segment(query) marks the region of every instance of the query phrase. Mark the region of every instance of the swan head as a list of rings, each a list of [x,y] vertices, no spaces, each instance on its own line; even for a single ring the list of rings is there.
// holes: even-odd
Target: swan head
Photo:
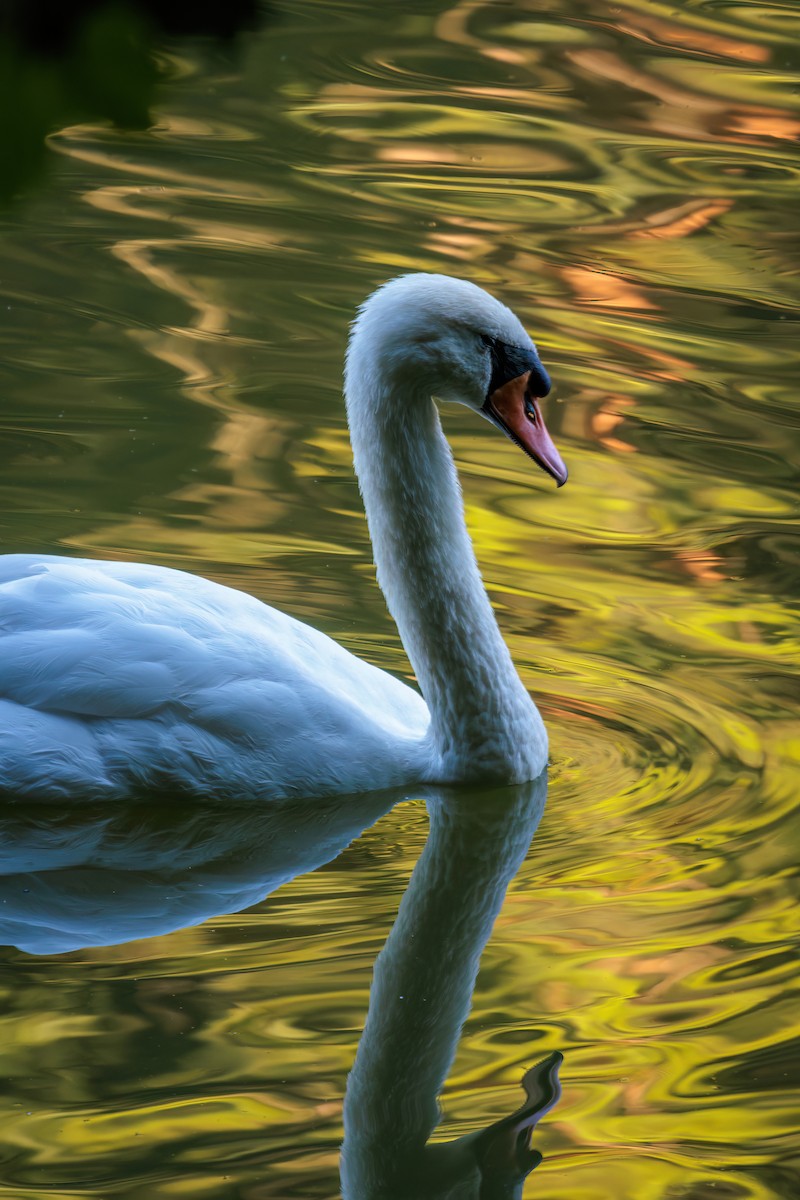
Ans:
[[[354,323],[347,356],[345,387],[349,405],[358,380],[367,382],[374,394],[390,394],[400,404],[431,397],[466,405],[497,426],[561,485],[567,480],[567,470],[545,426],[539,401],[550,392],[550,380],[535,345],[515,313],[472,282],[437,274],[411,274],[395,278],[378,289],[364,302]]]

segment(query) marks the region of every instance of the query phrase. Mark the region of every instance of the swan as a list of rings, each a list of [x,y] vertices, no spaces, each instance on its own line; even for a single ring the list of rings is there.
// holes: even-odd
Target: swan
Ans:
[[[534,779],[547,763],[547,737],[540,715],[516,673],[484,590],[465,523],[457,473],[432,397],[464,404],[499,427],[561,485],[568,474],[544,424],[539,402],[551,386],[534,344],[515,314],[471,282],[440,275],[411,274],[387,282],[364,302],[354,322],[346,356],[345,395],[355,465],[367,516],[379,581],[423,694],[357,658],[326,636],[243,593],[171,568],[30,554],[0,558],[0,794],[17,798],[102,802],[153,791],[242,800],[357,792],[430,782],[492,781],[507,784]]]

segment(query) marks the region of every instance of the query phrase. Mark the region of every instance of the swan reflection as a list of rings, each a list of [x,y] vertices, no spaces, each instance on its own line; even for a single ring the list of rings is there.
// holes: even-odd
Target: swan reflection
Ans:
[[[253,906],[288,881],[328,863],[399,800],[397,793],[377,792],[351,797],[277,802],[255,809],[144,804],[58,811],[33,806],[26,814],[13,808],[0,811],[0,942],[33,954],[54,954],[162,935]]]
[[[532,1129],[559,1097],[559,1053],[553,1053],[524,1075],[525,1101],[498,1122],[451,1142],[430,1141],[439,1119],[438,1097],[451,1066],[470,1005],[481,955],[510,883],[523,860],[542,813],[547,785],[543,776],[533,783],[486,793],[431,789],[426,796],[431,829],[386,943],[376,962],[367,1018],[346,1088],[341,1173],[344,1200],[508,1200],[521,1196],[525,1178],[542,1157],[530,1144]],[[403,797],[382,793],[269,806],[259,811],[198,811],[129,807],[114,813],[0,813],[0,940],[33,954],[51,954],[154,936],[253,905],[288,880],[332,860],[354,838]]]
[[[488,793],[441,792],[428,796],[430,832],[385,945],[376,961],[367,1019],[347,1085],[344,1113],[345,1135],[342,1153],[342,1184],[345,1200],[509,1200],[521,1196],[524,1180],[542,1158],[529,1144],[534,1125],[559,1098],[558,1070],[561,1054],[552,1054],[525,1076],[526,1103],[514,1113],[481,1131],[447,1143],[428,1143],[439,1119],[438,1097],[454,1058],[461,1029],[468,1014],[481,956],[509,885],[522,862],[541,818],[546,794],[546,775],[531,783]]]

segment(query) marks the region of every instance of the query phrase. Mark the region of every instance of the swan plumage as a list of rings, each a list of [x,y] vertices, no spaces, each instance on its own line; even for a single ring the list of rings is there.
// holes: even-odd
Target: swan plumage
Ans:
[[[370,527],[379,579],[425,698],[401,681],[357,658],[322,633],[238,591],[171,568],[34,555],[10,555],[0,560],[0,793],[36,798],[102,800],[162,789],[243,799],[329,794],[477,778],[517,783],[537,776],[546,762],[547,744],[541,717],[517,676],[483,588],[466,528],[456,472],[432,396],[459,401],[492,419],[562,483],[567,474],[545,431],[537,400],[550,386],[535,347],[514,314],[477,286],[442,276],[415,275],[396,278],[369,298],[355,321],[348,351],[345,389],[355,462]]]
[[[155,566],[11,555],[0,561],[0,625],[3,629],[0,712],[0,766],[5,790],[55,799],[73,794],[90,801],[141,790],[181,789],[236,797],[253,796],[253,780],[259,780],[260,795],[327,794],[391,786],[424,771],[424,737],[429,717],[423,700],[413,689],[353,655],[325,635],[246,594],[187,573]]]

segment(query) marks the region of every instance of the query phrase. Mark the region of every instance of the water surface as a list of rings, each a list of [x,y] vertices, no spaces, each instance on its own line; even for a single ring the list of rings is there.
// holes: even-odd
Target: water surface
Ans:
[[[523,1070],[552,1050],[564,1051],[564,1098],[535,1134],[545,1158],[524,1193],[562,1200],[787,1200],[797,1194],[796,994],[797,588],[798,12],[793,4],[719,3],[418,3],[390,13],[364,1],[309,2],[277,6],[268,24],[233,48],[184,39],[164,46],[154,127],[139,134],[83,123],[53,133],[47,180],[3,216],[0,246],[0,534],[2,549],[137,559],[187,568],[247,590],[332,633],[352,650],[408,678],[408,665],[377,588],[349,452],[340,394],[342,348],[353,309],[378,282],[407,269],[466,275],[502,296],[529,326],[555,382],[546,417],[571,471],[558,493],[509,445],[461,410],[446,413],[479,559],[510,649],[552,732],[549,806],[484,954],[470,1016],[444,1094],[443,1140],[479,1128],[516,1107]],[[2,969],[4,1114],[0,1194],[19,1200],[85,1197],[335,1197],[344,1087],[366,1013],[371,970],[426,838],[426,810],[420,801],[391,809],[346,852],[239,914],[109,948],[6,950]],[[21,922],[23,885],[7,894]],[[5,940],[34,949],[16,924]]]

